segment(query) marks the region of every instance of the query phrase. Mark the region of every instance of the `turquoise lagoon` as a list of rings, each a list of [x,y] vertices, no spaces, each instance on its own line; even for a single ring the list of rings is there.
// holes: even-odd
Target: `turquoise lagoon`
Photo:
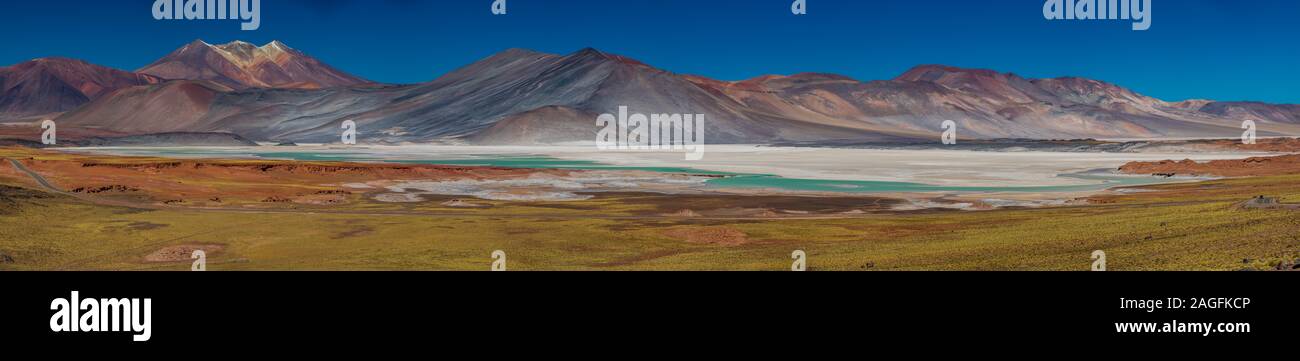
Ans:
[[[414,156],[410,153],[386,154],[332,150],[324,152],[299,152],[275,150],[260,150],[241,148],[99,148],[74,151],[132,156],[148,156],[182,158],[274,159],[281,160],[369,162],[408,164],[483,166],[513,168],[567,169],[582,170],[631,170],[668,173],[719,176],[706,182],[710,187],[727,188],[769,189],[806,192],[868,193],[919,192],[966,192],[979,193],[1008,192],[1015,193],[1096,191],[1117,187],[1166,183],[1171,180],[1153,177],[1116,175],[1101,172],[1093,172],[1059,175],[1063,177],[1089,181],[1090,184],[1058,186],[996,187],[961,187],[902,182],[802,179],[760,174],[729,173],[678,167],[640,167],[607,165],[592,161],[568,160],[529,154],[461,154],[432,157]]]

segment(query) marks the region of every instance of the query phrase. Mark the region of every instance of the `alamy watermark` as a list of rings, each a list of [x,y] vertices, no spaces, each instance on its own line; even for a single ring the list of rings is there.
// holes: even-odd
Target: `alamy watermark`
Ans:
[[[1047,0],[1043,7],[1043,15],[1048,20],[1133,20],[1132,31],[1145,31],[1150,29],[1152,21],[1152,0]]]
[[[260,0],[156,0],[152,7],[153,18],[157,20],[241,20],[241,30],[250,31],[259,29],[261,24],[260,7]]]
[[[342,132],[340,138],[341,143],[345,145],[357,145],[357,124],[351,120],[344,120],[341,125]]]
[[[41,143],[44,145],[57,145],[57,128],[56,123],[52,120],[43,120],[40,127],[43,131],[41,137]]]
[[[502,250],[496,250],[491,253],[492,262],[490,268],[491,271],[498,272],[502,272],[507,271],[507,259],[506,252]]]
[[[71,290],[69,298],[57,298],[51,301],[49,310],[54,311],[50,319],[49,327],[54,333],[69,332],[130,332],[134,341],[141,342],[151,340],[151,310],[152,300],[148,298],[105,298],[101,299],[89,298],[81,298],[80,292]]]
[[[596,143],[598,149],[614,151],[680,151],[685,153],[685,159],[691,161],[704,159],[704,114],[652,114],[648,116],[640,113],[629,114],[628,106],[620,106],[617,114],[603,114],[597,117],[596,124],[598,129]]]
[[[958,124],[954,121],[950,120],[946,120],[941,123],[941,127],[943,131],[941,134],[941,140],[944,145],[957,145],[957,134]]]
[[[1257,126],[1254,120],[1245,120],[1242,125],[1242,129],[1246,130],[1242,133],[1242,144],[1247,145],[1252,145],[1257,144]]]
[[[206,252],[202,250],[196,250],[192,252],[192,256],[191,258],[195,260],[192,264],[191,271],[202,272],[207,270],[206,257]]]

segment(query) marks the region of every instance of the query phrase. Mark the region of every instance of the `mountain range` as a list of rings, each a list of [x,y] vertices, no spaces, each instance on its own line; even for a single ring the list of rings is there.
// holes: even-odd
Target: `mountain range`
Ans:
[[[508,49],[425,83],[401,85],[377,84],[343,72],[277,41],[260,47],[241,42],[215,46],[197,40],[134,73],[100,67],[70,60],[58,60],[82,65],[74,69],[40,70],[31,62],[1,69],[0,120],[64,111],[56,119],[60,125],[135,135],[182,132],[226,132],[263,142],[337,143],[342,122],[350,119],[359,125],[359,140],[366,143],[447,142],[482,144],[546,144],[594,140],[596,116],[627,105],[632,112],[706,114],[706,141],[712,144],[847,140],[876,141],[937,139],[942,120],[957,120],[961,137],[1042,139],[1204,137],[1226,138],[1240,135],[1243,119],[1258,121],[1261,135],[1300,135],[1300,106],[1200,100],[1169,102],[1149,97],[1110,83],[1075,77],[1034,79],[988,70],[922,64],[893,79],[865,82],[834,74],[805,73],[786,76],[771,75],[740,81],[724,81],[665,71],[633,59],[588,48],[564,56],[521,49]]]

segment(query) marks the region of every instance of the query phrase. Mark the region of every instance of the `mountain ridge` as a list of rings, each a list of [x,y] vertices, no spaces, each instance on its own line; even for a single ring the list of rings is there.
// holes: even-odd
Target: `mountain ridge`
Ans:
[[[58,57],[48,57],[35,59],[10,66],[0,68],[0,119],[12,119],[42,116],[70,111],[123,87],[160,83],[163,79],[98,65],[75,59]]]
[[[934,64],[919,65],[889,80],[861,81],[839,74],[813,73],[762,76],[738,81],[725,81],[663,70],[629,57],[586,48],[562,56],[513,47],[481,59],[424,83],[404,85],[358,84],[317,89],[229,86],[216,79],[199,79],[208,83],[144,85],[111,98],[102,98],[59,119],[61,124],[135,132],[230,132],[263,142],[336,143],[341,122],[352,119],[362,128],[361,140],[379,143],[461,142],[489,144],[545,144],[594,140],[594,114],[611,113],[626,105],[634,112],[707,114],[707,143],[764,143],[854,139],[875,141],[936,139],[942,120],[958,120],[961,137],[1047,139],[1195,137],[1230,137],[1240,135],[1243,117],[1259,118],[1261,135],[1300,135],[1300,106],[1245,102],[1186,101],[1166,102],[1108,82],[1076,77],[1034,79],[987,69],[970,69]],[[225,43],[227,55],[206,52],[204,56],[235,57],[247,65],[259,61],[254,51],[278,51],[279,41],[256,47],[246,42]]]

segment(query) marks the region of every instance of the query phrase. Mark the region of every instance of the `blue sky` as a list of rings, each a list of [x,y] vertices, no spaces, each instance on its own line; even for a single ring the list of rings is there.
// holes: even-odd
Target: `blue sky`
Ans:
[[[770,73],[831,72],[864,80],[889,79],[916,65],[933,63],[994,69],[1032,77],[1081,76],[1113,82],[1168,101],[1195,98],[1300,103],[1300,0],[1154,0],[1153,27],[1147,32],[1132,32],[1128,21],[1046,21],[1041,14],[1044,0],[809,0],[809,15],[793,16],[788,0],[508,0],[509,15],[493,16],[488,9],[493,0],[263,0],[262,25],[258,31],[240,31],[237,21],[156,21],[151,14],[152,0],[92,0],[29,1],[5,1],[6,16],[0,27],[0,64],[11,64],[39,57],[64,55],[122,69],[136,69],[199,37],[214,44],[240,40],[261,44],[277,39],[344,70],[377,81],[400,83],[422,82],[504,49],[515,47],[566,54],[587,46],[632,57],[667,70],[734,81]]]

